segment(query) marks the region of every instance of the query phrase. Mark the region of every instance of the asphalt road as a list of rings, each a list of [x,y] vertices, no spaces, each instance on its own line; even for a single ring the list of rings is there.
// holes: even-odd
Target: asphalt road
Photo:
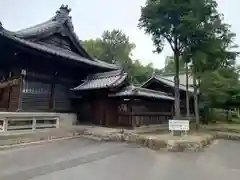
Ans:
[[[231,141],[218,141],[212,145],[203,152],[197,153],[178,153],[156,152],[149,149],[135,146],[117,143],[101,143],[79,138],[80,139],[65,140],[39,145],[32,146],[20,149],[14,149],[0,152],[0,180],[25,180],[29,179],[34,180],[120,180],[203,180],[240,180],[240,143]]]

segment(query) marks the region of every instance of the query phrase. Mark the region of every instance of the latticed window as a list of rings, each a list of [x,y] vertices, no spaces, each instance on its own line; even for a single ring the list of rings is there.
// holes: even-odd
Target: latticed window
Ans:
[[[25,88],[23,89],[23,93],[34,94],[50,94],[50,84],[37,82],[28,82],[25,84]]]
[[[120,104],[118,107],[118,111],[121,112],[127,112],[127,104]]]

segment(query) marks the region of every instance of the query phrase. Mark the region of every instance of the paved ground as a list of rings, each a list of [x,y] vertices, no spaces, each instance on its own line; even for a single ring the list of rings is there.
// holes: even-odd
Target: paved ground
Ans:
[[[5,151],[0,152],[0,180],[25,180],[29,179],[34,180],[77,180],[81,179],[88,180],[193,180],[201,180],[205,179],[218,180],[238,180],[240,176],[240,158],[239,153],[240,147],[240,143],[231,141],[219,141],[201,153],[178,153],[156,152],[146,148],[137,147],[133,145],[129,145],[116,143],[99,143],[84,139],[77,139],[58,141],[41,145],[37,145],[25,148]]]

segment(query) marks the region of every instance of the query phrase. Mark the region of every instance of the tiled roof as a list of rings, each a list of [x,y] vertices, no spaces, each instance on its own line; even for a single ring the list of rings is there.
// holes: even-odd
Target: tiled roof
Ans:
[[[170,75],[168,78],[164,76],[160,76],[156,75],[154,78],[163,83],[171,87],[174,87],[174,81],[171,77],[170,79]],[[180,90],[186,91],[186,82],[185,84],[181,84],[181,80],[180,82],[179,87]],[[194,92],[194,88],[190,86],[188,88],[189,93],[190,92]]]
[[[66,6],[62,5],[56,13],[56,15],[49,20],[40,24],[31,27],[15,32],[13,32],[6,30],[0,24],[0,36],[10,39],[16,42],[16,43],[20,43],[24,46],[55,55],[72,60],[78,61],[84,63],[106,69],[115,70],[120,68],[118,66],[93,59],[90,54],[88,54],[82,45],[78,37],[74,31],[73,25],[69,13],[71,10]],[[68,36],[69,38],[75,46],[78,52],[76,53],[69,51],[60,47],[55,47],[57,46],[42,43],[37,40],[51,35],[55,33],[63,33],[64,36]]]
[[[128,86],[124,88],[121,91],[114,94],[110,94],[109,97],[129,97],[133,96],[140,97],[145,97],[158,99],[173,100],[174,100],[174,98],[166,93],[158,91],[151,90],[149,89],[143,88],[132,86]]]
[[[164,76],[166,75],[155,75],[151,77],[151,78],[141,85],[141,87],[145,88],[146,86],[147,88],[148,84],[152,82],[152,80],[154,80],[162,83],[170,87],[174,87],[174,75],[170,75]],[[184,80],[184,78],[186,79],[185,75],[181,74],[180,78],[178,79],[180,80],[179,89],[183,91],[186,91],[186,80]],[[188,88],[189,93],[190,92],[194,92],[194,89],[191,83],[192,83],[192,79],[190,77],[189,81],[190,81]]]
[[[90,75],[86,78],[85,82],[73,89],[74,91],[83,90],[99,89],[104,88],[110,88],[118,86],[122,84],[126,80],[127,76],[128,75],[121,70],[115,70],[117,71],[112,71],[103,73],[99,73],[91,75]]]
[[[54,32],[59,29],[62,25],[62,23],[58,21],[53,21],[55,20],[51,19],[47,21],[37,25],[24,29],[14,32],[13,32],[17,37],[25,39],[36,38],[40,35],[52,32]]]
[[[48,44],[42,44],[36,43],[29,41],[10,35],[12,34],[5,33],[3,30],[1,33],[0,31],[0,36],[4,36],[4,37],[15,41],[15,42],[28,47],[31,48],[41,51],[43,51],[52,55],[60,56],[61,57],[87,64],[98,67],[109,69],[119,69],[119,67],[113,64],[109,64],[104,62],[98,61],[94,61],[83,57],[71,51],[64,49]]]
[[[185,71],[184,73],[180,73],[179,76],[179,81],[181,85],[186,85],[186,76]],[[174,74],[161,74],[160,76],[173,82],[174,82]],[[189,73],[188,78],[188,82],[189,86],[193,86],[193,79],[191,73]]]

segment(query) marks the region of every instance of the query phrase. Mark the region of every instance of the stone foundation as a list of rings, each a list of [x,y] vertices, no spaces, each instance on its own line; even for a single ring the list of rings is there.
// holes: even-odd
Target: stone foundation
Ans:
[[[105,133],[97,134],[92,134],[88,131],[84,131],[84,135],[88,137],[89,138],[98,139],[98,141],[113,141],[131,143],[137,144],[155,150],[165,150],[173,152],[197,151],[200,151],[205,147],[210,144],[216,139],[216,135],[209,135],[198,141],[194,141],[174,140],[163,140],[158,138],[152,137],[147,137],[143,135],[139,134],[131,133],[122,133],[118,132],[114,133],[109,133],[103,134]]]

